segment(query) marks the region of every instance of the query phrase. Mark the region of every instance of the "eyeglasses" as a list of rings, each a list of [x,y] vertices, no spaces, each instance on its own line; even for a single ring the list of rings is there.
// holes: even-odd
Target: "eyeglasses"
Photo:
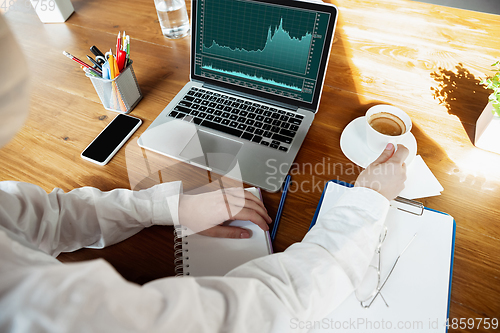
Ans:
[[[355,291],[355,296],[363,308],[368,308],[372,305],[376,298],[380,295],[386,306],[389,307],[389,306],[381,292],[395,268],[400,258],[418,234],[415,233],[414,235],[406,246],[396,259],[389,272],[386,278],[381,283],[381,252],[382,246],[387,236],[387,227],[385,227],[379,238],[379,242],[375,252],[374,260],[376,261],[376,265],[370,265],[359,287]]]

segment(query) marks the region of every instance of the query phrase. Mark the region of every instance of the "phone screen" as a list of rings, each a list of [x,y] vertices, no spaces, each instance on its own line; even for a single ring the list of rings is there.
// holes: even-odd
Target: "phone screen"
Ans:
[[[99,163],[104,163],[117,148],[137,129],[142,121],[140,119],[125,115],[119,114],[96,138],[82,153],[82,157],[86,157],[88,159],[93,160]]]

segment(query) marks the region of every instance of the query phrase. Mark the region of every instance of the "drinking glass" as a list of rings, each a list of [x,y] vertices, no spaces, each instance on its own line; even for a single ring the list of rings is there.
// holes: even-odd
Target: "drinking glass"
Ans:
[[[155,0],[155,5],[162,33],[165,37],[172,39],[176,39],[184,37],[188,35],[190,31],[190,25],[186,7],[185,0]]]

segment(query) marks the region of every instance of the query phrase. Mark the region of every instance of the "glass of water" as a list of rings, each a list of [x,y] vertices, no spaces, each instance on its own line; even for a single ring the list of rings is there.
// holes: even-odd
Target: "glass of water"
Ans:
[[[186,8],[185,0],[155,0],[155,5],[163,35],[168,38],[175,39],[181,38],[187,36],[191,30]]]

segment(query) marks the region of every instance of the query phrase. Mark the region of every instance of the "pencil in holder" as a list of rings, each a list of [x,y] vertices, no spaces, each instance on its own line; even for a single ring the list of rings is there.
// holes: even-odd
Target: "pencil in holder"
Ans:
[[[105,109],[112,111],[123,113],[129,113],[136,106],[143,96],[138,84],[132,65],[132,61],[131,60],[127,67],[114,79],[105,79],[87,74],[91,81]]]

